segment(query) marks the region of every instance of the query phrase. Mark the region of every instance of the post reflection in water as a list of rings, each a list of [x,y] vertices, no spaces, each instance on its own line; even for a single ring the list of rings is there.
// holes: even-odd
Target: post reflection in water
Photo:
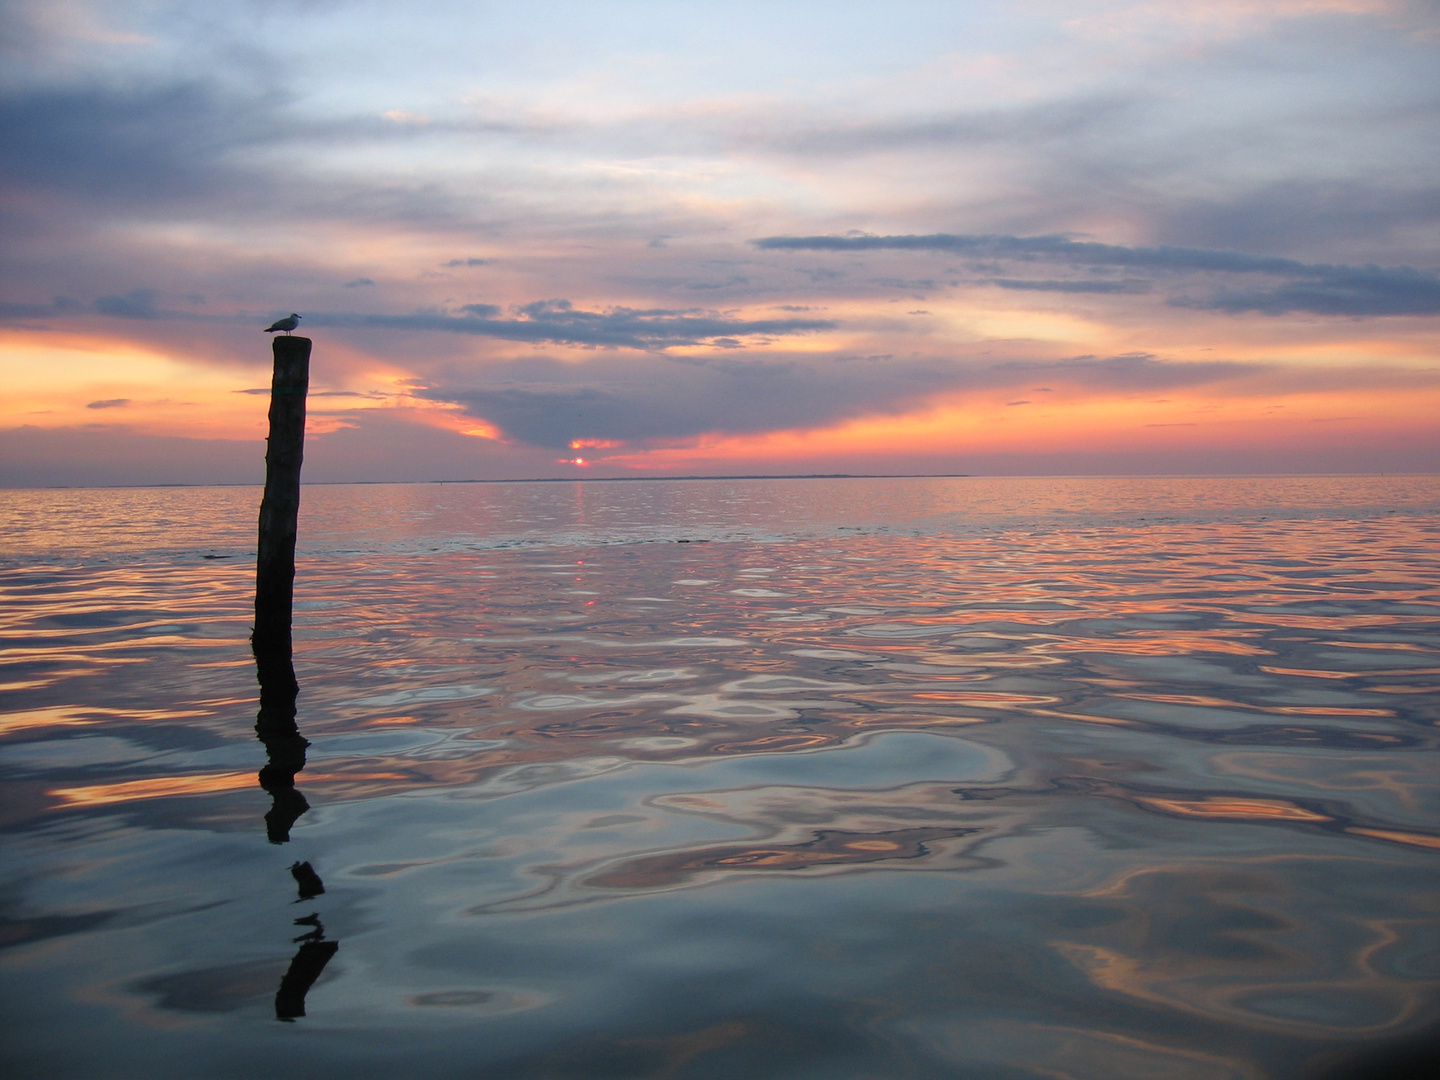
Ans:
[[[259,774],[259,784],[272,798],[272,806],[265,816],[267,836],[271,843],[282,844],[289,841],[291,827],[309,808],[308,803],[294,785],[295,775],[304,769],[309,742],[300,735],[296,721],[298,686],[293,667],[290,643],[286,641],[283,645],[263,646],[257,642],[252,645],[260,687],[260,706],[255,727],[258,739],[265,745],[268,761]]]
[[[272,844],[287,844],[293,824],[310,809],[307,800],[295,786],[295,775],[304,769],[309,742],[300,734],[296,720],[299,687],[294,672],[291,642],[287,639],[269,643],[252,642],[260,688],[260,705],[256,725],[257,738],[266,746],[267,763],[259,772],[259,784],[272,798],[272,806],[265,816],[266,836]],[[294,919],[295,925],[310,928],[292,940],[300,945],[275,995],[275,1019],[288,1022],[305,1015],[305,997],[338,950],[338,942],[328,941],[318,912]],[[298,889],[298,902],[309,902],[325,892],[323,881],[308,861],[297,861],[289,869]]]

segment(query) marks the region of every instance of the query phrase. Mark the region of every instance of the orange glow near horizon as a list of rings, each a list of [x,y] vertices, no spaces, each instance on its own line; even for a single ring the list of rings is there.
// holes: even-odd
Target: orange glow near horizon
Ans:
[[[1066,384],[1071,368],[1043,361],[1028,379],[1018,366],[1014,387],[945,394],[903,412],[864,415],[818,427],[731,434],[723,428],[689,438],[639,443],[598,435],[573,438],[569,449],[588,452],[554,462],[586,470],[598,465],[628,470],[685,470],[745,461],[754,465],[834,458],[1055,453],[1138,453],[1223,447],[1255,451],[1391,443],[1407,435],[1420,443],[1433,436],[1440,389],[1428,386],[1421,339],[1362,336],[1351,332],[1324,342],[1291,342],[1280,360],[1256,343],[1229,342],[1224,363],[1245,364],[1234,377],[1196,387],[1144,390],[1118,382],[1112,390]],[[269,349],[256,348],[245,363],[224,351],[249,338],[156,343],[85,330],[49,331],[18,328],[0,331],[0,371],[8,387],[3,424],[15,427],[108,429],[140,435],[246,440],[264,436]],[[418,387],[437,385],[420,370],[338,341],[325,341],[323,378],[312,378],[307,430],[313,437],[365,426],[365,415],[382,411],[396,423],[432,428],[495,444],[498,452],[535,450],[507,434],[496,420],[471,414],[461,403],[418,396]],[[1048,313],[955,302],[926,310],[927,336],[944,337],[982,317],[1016,320],[1002,328],[1027,336],[994,343],[993,363],[1032,354]],[[870,332],[787,340],[771,362],[801,362],[810,350],[834,351],[839,341],[859,355],[880,346],[873,315]],[[482,381],[490,363],[515,364],[504,347],[485,342],[464,346],[460,359]],[[1197,347],[1171,360],[1202,364],[1214,358],[1216,346]],[[1086,330],[1123,349],[1119,328],[1086,324]],[[559,350],[566,363],[585,364],[593,352]],[[1378,362],[1376,386],[1364,386],[1364,370]],[[1256,324],[1268,335],[1274,323]],[[1065,334],[1081,330],[1072,320]]]
[[[1117,451],[1226,445],[1262,450],[1290,444],[1324,443],[1328,434],[1356,437],[1393,436],[1400,432],[1433,433],[1433,419],[1440,407],[1440,390],[1417,392],[1384,391],[1298,394],[1286,397],[1226,398],[1195,396],[1144,400],[1105,398],[1028,402],[1022,405],[956,400],[919,412],[894,416],[861,418],[824,429],[705,435],[687,445],[660,447],[607,458],[604,463],[636,469],[690,468],[702,461],[811,459],[825,456],[1031,452]]]
[[[257,349],[254,363],[227,362],[214,356],[187,356],[184,352],[98,334],[0,330],[0,375],[7,388],[0,426],[31,426],[43,428],[114,426],[143,435],[252,440],[265,431],[270,375],[268,349]],[[498,428],[484,420],[464,415],[456,405],[413,397],[410,372],[336,343],[326,343],[325,376],[313,377],[307,408],[307,433],[318,436],[354,425],[347,417],[369,410],[389,409],[414,421],[486,439],[503,439]]]
[[[254,409],[255,401],[236,394],[236,388],[269,376],[263,369],[228,369],[198,365],[150,346],[123,339],[64,333],[39,334],[12,331],[0,332],[0,376],[8,387],[4,418],[11,424],[58,427],[118,424],[143,433],[213,438],[251,438],[264,422],[264,408]]]

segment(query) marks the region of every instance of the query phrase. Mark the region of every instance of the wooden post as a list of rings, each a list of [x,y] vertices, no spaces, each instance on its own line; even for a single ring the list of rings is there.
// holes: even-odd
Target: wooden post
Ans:
[[[297,526],[311,339],[277,335],[273,340],[274,361],[266,458],[266,480],[259,518],[255,610],[252,644],[257,652],[281,648],[288,654],[290,648]]]

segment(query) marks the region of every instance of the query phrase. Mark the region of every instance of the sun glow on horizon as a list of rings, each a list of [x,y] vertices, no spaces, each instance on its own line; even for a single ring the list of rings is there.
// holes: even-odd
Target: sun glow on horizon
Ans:
[[[1162,400],[1095,399],[998,403],[955,402],[897,416],[860,418],[822,429],[776,431],[752,434],[709,433],[683,445],[658,446],[605,458],[604,464],[636,470],[689,468],[707,462],[774,460],[778,462],[859,455],[883,459],[903,454],[932,456],[1000,453],[1125,452],[1232,444],[1262,448],[1323,443],[1336,437],[1435,439],[1434,416],[1440,413],[1439,389],[1420,394],[1389,391],[1300,394],[1270,399],[1181,395]]]

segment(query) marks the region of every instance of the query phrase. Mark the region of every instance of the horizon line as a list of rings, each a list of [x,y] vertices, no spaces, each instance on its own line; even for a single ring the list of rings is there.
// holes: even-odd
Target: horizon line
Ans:
[[[934,479],[957,478],[1020,479],[1089,479],[1316,478],[1431,477],[1440,475],[1438,471],[1312,472],[1251,473],[1247,472],[1158,473],[941,473],[856,474],[842,473],[770,474],[705,474],[634,476],[594,476],[412,480],[338,480],[302,481],[302,486],[370,486],[393,485],[534,483],[666,481],[841,479]],[[202,482],[11,485],[0,483],[0,491],[161,489],[166,488],[263,487],[263,480],[250,482]]]

